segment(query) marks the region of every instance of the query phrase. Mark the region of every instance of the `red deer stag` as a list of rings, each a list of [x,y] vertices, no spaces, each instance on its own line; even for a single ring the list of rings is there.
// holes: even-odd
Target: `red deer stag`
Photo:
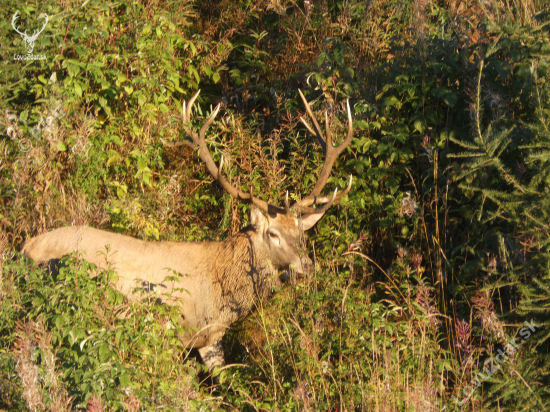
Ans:
[[[328,208],[350,191],[352,178],[344,191],[338,194],[336,189],[330,197],[319,197],[337,157],[351,142],[353,133],[351,110],[347,101],[348,129],[347,136],[339,146],[334,147],[326,113],[326,138],[323,134],[306,99],[300,90],[300,95],[313,122],[313,127],[300,118],[310,132],[316,135],[324,151],[325,160],[319,179],[308,196],[290,206],[287,197],[282,208],[269,204],[250,193],[246,193],[233,186],[222,174],[223,157],[218,168],[212,158],[205,140],[205,133],[214,120],[219,110],[219,104],[197,134],[190,128],[191,111],[199,90],[183,108],[183,119],[187,140],[175,143],[162,143],[174,147],[185,145],[198,150],[200,157],[215,180],[236,199],[251,204],[250,226],[243,229],[236,235],[222,242],[150,242],[85,226],[59,228],[28,240],[23,249],[23,253],[37,262],[46,262],[76,251],[100,268],[106,266],[103,252],[109,244],[111,268],[119,275],[114,287],[130,299],[137,289],[154,290],[161,301],[166,293],[178,300],[164,302],[174,305],[182,302],[181,324],[190,327],[189,332],[180,337],[187,347],[197,348],[205,364],[210,368],[224,363],[221,339],[231,324],[248,315],[259,300],[269,298],[280,283],[279,274],[290,267],[303,275],[311,270],[312,262],[307,256],[300,257],[300,238],[302,231],[308,230],[320,220]],[[175,272],[182,275],[178,284],[165,279]],[[320,207],[310,207],[316,203],[325,203]]]

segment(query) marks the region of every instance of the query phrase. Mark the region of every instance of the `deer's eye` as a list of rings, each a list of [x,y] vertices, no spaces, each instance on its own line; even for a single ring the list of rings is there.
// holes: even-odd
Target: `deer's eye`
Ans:
[[[279,241],[279,236],[276,234],[272,232],[268,232],[268,236],[273,240],[275,241]]]

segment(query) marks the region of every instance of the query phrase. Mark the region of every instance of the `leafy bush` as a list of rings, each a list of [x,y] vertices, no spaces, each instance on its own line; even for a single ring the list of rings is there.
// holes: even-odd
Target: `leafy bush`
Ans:
[[[13,292],[4,296],[0,310],[3,320],[2,331],[2,349],[14,349],[2,353],[2,364],[5,369],[2,381],[17,373],[22,394],[28,405],[37,405],[55,410],[67,402],[77,408],[89,406],[93,397],[111,410],[122,410],[125,404],[137,404],[138,408],[163,407],[172,409],[209,407],[203,401],[205,397],[198,384],[197,373],[203,368],[192,360],[182,364],[181,357],[188,357],[177,335],[182,332],[178,322],[178,309],[170,306],[150,304],[155,301],[145,296],[133,304],[124,303],[123,296],[111,285],[117,274],[110,271],[96,271],[93,265],[73,257],[62,259],[57,274],[43,269],[31,268],[27,259],[18,257],[6,264],[4,270],[3,289]]]

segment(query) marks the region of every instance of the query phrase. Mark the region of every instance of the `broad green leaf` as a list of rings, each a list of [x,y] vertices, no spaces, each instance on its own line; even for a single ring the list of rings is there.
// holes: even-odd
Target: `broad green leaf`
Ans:
[[[131,381],[127,374],[121,374],[121,375],[119,378],[120,386],[124,388],[124,387],[128,387]]]
[[[199,82],[200,80],[199,74],[195,67],[191,65],[190,64],[188,71],[189,69],[189,74],[193,75],[194,76],[196,81]]]
[[[109,157],[110,156],[106,164],[107,167],[111,165],[113,163],[118,161],[121,157],[119,153],[114,150],[109,150],[108,153]]]
[[[109,349],[109,345],[106,343],[104,343],[100,346],[99,351],[100,361],[103,362],[107,360],[110,357],[111,353]]]
[[[419,133],[423,133],[424,127],[424,122],[421,120],[416,120],[414,123],[414,129],[418,131]]]
[[[114,143],[119,146],[123,146],[123,144],[119,137],[120,136],[115,135],[111,135],[110,137],[110,141]]]

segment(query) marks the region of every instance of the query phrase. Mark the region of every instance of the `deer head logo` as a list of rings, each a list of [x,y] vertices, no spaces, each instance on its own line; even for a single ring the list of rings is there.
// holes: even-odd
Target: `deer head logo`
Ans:
[[[12,21],[12,25],[15,31],[20,34],[27,45],[27,54],[32,55],[36,40],[41,32],[45,29],[49,19],[47,14],[42,14],[38,17],[41,17],[45,19],[43,26],[40,30],[36,30],[32,36],[27,35],[27,31],[23,32],[19,31],[16,26],[16,21],[19,15],[17,11],[13,16]]]

